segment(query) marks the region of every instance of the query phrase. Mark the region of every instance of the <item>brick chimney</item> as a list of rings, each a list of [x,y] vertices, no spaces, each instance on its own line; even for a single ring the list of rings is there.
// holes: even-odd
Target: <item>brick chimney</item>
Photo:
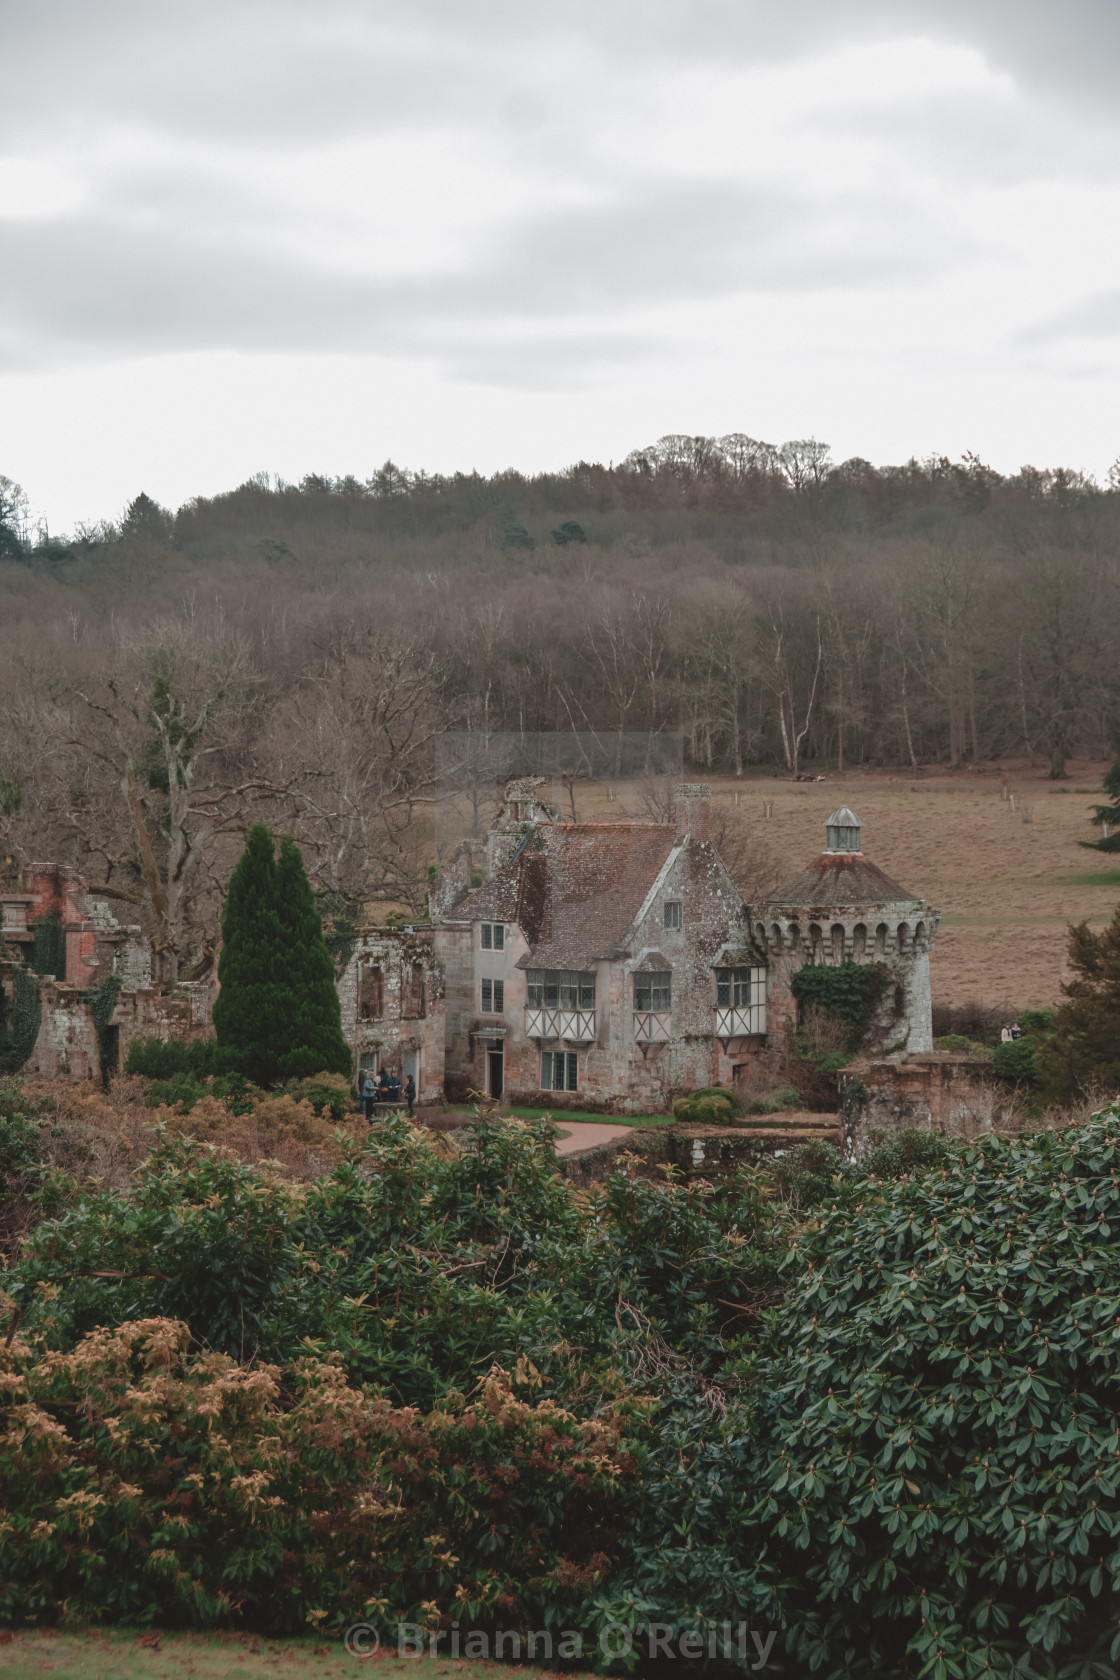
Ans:
[[[674,803],[678,838],[690,837],[699,841],[707,841],[710,836],[711,784],[680,784],[674,790]]]

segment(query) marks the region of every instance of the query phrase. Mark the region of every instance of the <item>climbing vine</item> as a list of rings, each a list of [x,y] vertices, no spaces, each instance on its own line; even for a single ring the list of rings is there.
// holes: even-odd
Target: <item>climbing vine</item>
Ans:
[[[889,973],[885,965],[879,963],[859,964],[847,960],[838,965],[806,964],[793,975],[790,987],[801,1006],[812,1004],[829,1012],[847,1028],[849,1050],[859,1047],[889,980]]]
[[[100,1074],[103,1081],[107,1079],[109,1062],[108,1051],[108,1030],[122,985],[122,976],[113,973],[104,979],[99,986],[86,995],[97,1038]]]
[[[32,964],[36,973],[41,976],[64,980],[66,975],[66,960],[65,933],[57,914],[52,912],[34,924],[33,931]]]
[[[41,1025],[41,1000],[39,986],[35,975],[24,969],[18,967],[13,974],[12,996],[10,1001],[4,987],[0,984],[0,1072],[11,1074],[17,1072],[29,1058],[35,1046]]]
[[[352,956],[357,944],[353,905],[342,895],[334,892],[324,892],[318,896],[325,941],[335,966],[336,975],[344,971]]]

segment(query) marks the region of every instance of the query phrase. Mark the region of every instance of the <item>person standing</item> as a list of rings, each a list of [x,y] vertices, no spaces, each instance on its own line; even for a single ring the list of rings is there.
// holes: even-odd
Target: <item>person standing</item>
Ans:
[[[411,1072],[407,1077],[404,1089],[404,1094],[407,1105],[409,1119],[413,1117],[413,1109],[416,1098],[416,1086]]]
[[[1001,1043],[1008,1043],[1012,1041],[1013,1036],[1010,1024],[1005,1024],[1001,1031]]]
[[[363,1069],[361,1073],[360,1094],[362,1108],[367,1124],[371,1124],[375,1094],[375,1088],[373,1079],[368,1069]]]

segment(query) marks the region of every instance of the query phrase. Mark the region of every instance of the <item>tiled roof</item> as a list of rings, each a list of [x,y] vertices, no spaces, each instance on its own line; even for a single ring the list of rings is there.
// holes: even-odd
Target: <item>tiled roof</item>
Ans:
[[[882,903],[920,903],[913,894],[886,875],[880,868],[861,854],[823,853],[770,897],[768,903],[777,907],[867,905]]]
[[[456,920],[516,920],[531,946],[523,966],[580,970],[615,954],[678,838],[674,824],[549,823],[534,829],[520,855],[497,872],[493,881],[471,893],[455,911]]]

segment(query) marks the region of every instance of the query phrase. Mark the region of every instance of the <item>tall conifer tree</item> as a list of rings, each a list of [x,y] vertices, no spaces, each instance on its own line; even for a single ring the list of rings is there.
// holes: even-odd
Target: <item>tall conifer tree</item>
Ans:
[[[342,1036],[340,1006],[333,965],[299,849],[291,838],[282,839],[276,875],[279,913],[287,944],[292,1002],[287,1049],[281,1059],[281,1070],[285,1078],[300,1078],[324,1071],[350,1075],[352,1063],[350,1051]]]
[[[1094,823],[1099,824],[1107,823],[1113,832],[1095,842],[1079,842],[1086,848],[1106,852],[1120,852],[1120,759],[1111,766],[1103,779],[1103,790],[1109,796],[1111,804],[1094,806]]]
[[[279,914],[273,842],[265,826],[257,823],[248,832],[245,850],[231,876],[222,916],[222,952],[219,965],[220,990],[213,1013],[221,1066],[266,1086],[278,1077],[285,998],[285,942]]]
[[[247,837],[246,848],[231,877],[222,919],[223,950],[219,966],[220,992],[213,1011],[221,1066],[264,1085],[325,1070],[349,1074],[351,1058],[341,1034],[340,1011],[331,962],[298,847],[285,839],[278,866],[271,837],[264,825],[254,825]]]

